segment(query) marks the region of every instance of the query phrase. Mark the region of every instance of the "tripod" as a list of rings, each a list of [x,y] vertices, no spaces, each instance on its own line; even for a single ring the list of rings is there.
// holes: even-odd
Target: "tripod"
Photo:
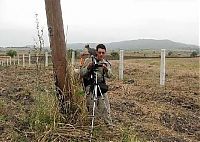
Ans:
[[[92,91],[93,99],[92,115],[91,127],[90,134],[90,139],[89,141],[91,142],[92,141],[93,133],[94,126],[95,112],[96,107],[98,99],[98,90],[99,92],[102,100],[103,100],[105,107],[105,108],[108,114],[108,109],[106,104],[105,101],[104,97],[101,90],[100,86],[98,82],[97,73],[97,68],[99,67],[95,58],[93,57],[92,56],[92,60],[95,66],[94,65],[94,69],[93,72],[92,77],[94,81],[94,86]]]

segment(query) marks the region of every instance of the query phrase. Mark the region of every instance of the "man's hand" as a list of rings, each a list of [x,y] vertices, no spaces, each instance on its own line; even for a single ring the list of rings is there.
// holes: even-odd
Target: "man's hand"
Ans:
[[[87,67],[88,70],[91,70],[93,66],[93,63],[89,63]]]
[[[104,71],[107,72],[108,71],[107,66],[107,65],[103,63],[102,66]]]

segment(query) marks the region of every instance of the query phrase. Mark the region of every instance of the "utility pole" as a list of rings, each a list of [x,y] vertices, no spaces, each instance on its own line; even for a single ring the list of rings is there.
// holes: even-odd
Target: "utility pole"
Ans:
[[[57,96],[62,96],[61,98],[65,97],[64,98],[63,100],[60,100],[62,104],[60,105],[65,105],[63,104],[66,100],[69,101],[70,101],[71,97],[70,92],[68,81],[66,81],[67,70],[66,49],[66,45],[65,41],[63,24],[62,13],[61,9],[60,0],[45,0],[45,4],[47,20],[48,29],[49,33],[49,37],[51,52],[52,56],[53,68],[56,84],[55,82],[57,92]],[[65,92],[67,93],[66,96],[62,93]]]

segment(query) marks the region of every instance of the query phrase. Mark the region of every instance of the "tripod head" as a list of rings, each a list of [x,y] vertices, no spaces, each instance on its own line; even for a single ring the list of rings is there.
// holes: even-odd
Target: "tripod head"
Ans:
[[[91,56],[92,60],[92,66],[90,71],[91,77],[92,82],[95,84],[101,83],[103,79],[103,82],[105,82],[104,73],[105,73],[103,68],[103,72],[102,76],[101,75],[99,79],[99,76],[98,73],[97,73],[99,69],[99,67],[103,67],[105,63],[106,66],[108,65],[106,63],[99,62],[97,58],[95,56]],[[101,79],[100,80],[101,77],[103,78]]]
[[[93,78],[93,80],[97,80],[97,78],[96,78],[97,74],[96,73],[98,71],[98,67],[102,67],[102,64],[99,64],[96,57],[95,56],[91,55],[91,58],[92,58],[92,68],[91,68],[91,74],[92,75],[91,78]],[[95,81],[93,81],[94,83]],[[97,81],[96,81],[97,82]]]
[[[95,56],[91,55],[93,65],[92,69],[96,70],[97,69],[99,68],[97,67],[103,67],[103,64],[105,64],[107,67],[107,64],[105,63],[99,63],[98,62],[97,58]]]

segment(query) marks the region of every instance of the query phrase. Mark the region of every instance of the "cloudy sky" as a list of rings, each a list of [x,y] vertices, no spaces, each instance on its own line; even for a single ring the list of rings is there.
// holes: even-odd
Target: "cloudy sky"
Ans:
[[[166,39],[191,44],[199,44],[199,26],[200,22],[199,17],[200,11],[199,13],[200,4],[199,0],[61,0],[63,19],[65,31],[69,43],[82,42],[88,43],[91,42],[106,42],[141,39]],[[34,38],[37,38],[36,31],[35,15],[37,12],[40,23],[40,25],[45,31],[45,44],[48,45],[48,39],[45,8],[44,0],[0,0],[0,46],[22,46],[34,44]],[[66,30],[68,25],[68,31]]]

